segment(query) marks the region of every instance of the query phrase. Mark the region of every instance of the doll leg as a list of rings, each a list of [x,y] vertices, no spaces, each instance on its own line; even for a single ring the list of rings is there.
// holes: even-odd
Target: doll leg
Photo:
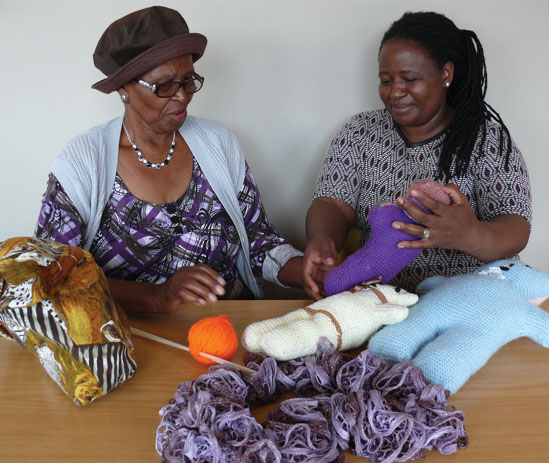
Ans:
[[[469,378],[473,374],[483,366],[500,346],[491,342],[490,334],[470,326],[453,327],[444,332],[423,348],[411,362],[421,368],[426,378],[433,382],[441,385],[454,394]]]
[[[339,266],[329,272],[326,276],[324,282],[324,288],[327,294],[331,295],[345,291],[362,282],[382,276],[382,283],[386,283],[396,276],[398,272],[412,261],[421,253],[421,249],[406,249],[398,248],[397,244],[401,241],[410,241],[418,238],[391,227],[392,222],[397,221],[408,223],[414,223],[403,210],[392,204],[388,203],[371,210],[368,217],[371,227],[371,232],[368,242],[359,250],[350,256]]]
[[[275,329],[298,320],[310,318],[310,315],[303,309],[300,309],[290,312],[283,316],[264,320],[250,324],[245,329],[242,335],[241,340],[244,347],[250,352],[261,352],[261,338],[267,333]]]
[[[276,328],[264,334],[260,340],[260,351],[273,358],[283,361],[297,358],[315,353],[320,337],[325,337],[335,345],[337,341],[337,330],[329,318],[324,315],[308,315],[308,319],[302,319]]]
[[[435,319],[430,317],[431,313],[419,313],[413,306],[407,319],[393,325],[387,325],[382,328],[370,338],[368,345],[368,350],[375,356],[383,359],[392,364],[405,360],[410,360],[415,357],[417,353],[421,351],[423,347],[435,339],[441,328]]]
[[[392,222],[417,223],[401,209],[389,202],[371,210],[368,217],[371,227],[371,233],[368,241],[363,248],[351,255],[340,265],[327,274],[324,283],[324,288],[327,294],[331,295],[347,290],[360,283],[377,278],[382,277],[382,283],[387,283],[395,277],[398,273],[421,253],[421,249],[401,249],[396,247],[399,241],[417,241],[417,237],[391,227]],[[415,183],[412,188],[419,190],[436,200],[447,205],[451,202],[450,198],[440,185],[428,178]],[[409,194],[408,199],[425,212],[431,212]]]

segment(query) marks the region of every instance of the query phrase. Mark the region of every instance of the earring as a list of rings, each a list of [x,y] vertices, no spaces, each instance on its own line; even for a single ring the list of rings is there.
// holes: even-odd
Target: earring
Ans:
[[[128,104],[129,102],[128,97],[124,94],[120,96],[120,99],[123,104]]]
[[[446,82],[445,81],[444,86],[448,88],[450,86],[450,82]]]

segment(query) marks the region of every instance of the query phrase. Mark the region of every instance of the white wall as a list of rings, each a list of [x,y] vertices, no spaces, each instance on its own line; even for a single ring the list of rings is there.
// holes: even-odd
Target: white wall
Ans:
[[[383,31],[406,10],[435,10],[448,15],[459,27],[475,30],[486,48],[489,82],[487,100],[499,111],[528,162],[532,182],[535,215],[531,238],[522,258],[531,265],[549,272],[549,216],[546,203],[549,199],[547,146],[549,87],[549,2],[545,0],[430,0],[279,0],[275,1],[245,0],[158,1],[181,11],[193,31],[204,33],[210,41],[205,54],[195,69],[207,78],[204,89],[192,100],[191,113],[221,121],[237,133],[260,187],[269,217],[283,234],[299,246],[304,245],[304,218],[323,157],[337,128],[355,112],[382,107],[377,95],[377,49]],[[112,21],[132,11],[155,3],[147,0],[36,0],[32,1],[0,0],[0,143],[0,239],[32,234],[51,161],[66,141],[82,131],[120,114],[123,108],[116,95],[103,95],[89,86],[104,76],[93,66],[92,53],[102,32]]]

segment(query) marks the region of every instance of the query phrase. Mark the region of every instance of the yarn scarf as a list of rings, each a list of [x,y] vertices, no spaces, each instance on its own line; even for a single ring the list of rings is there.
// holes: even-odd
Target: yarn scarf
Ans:
[[[420,369],[404,361],[391,367],[384,361],[364,351],[354,358],[335,350],[332,344],[322,338],[315,355],[277,364],[274,359],[250,354],[246,365],[257,373],[251,374],[231,369],[215,367],[195,380],[181,383],[170,403],[160,410],[161,422],[157,430],[156,448],[164,463],[238,463],[242,462],[287,463],[307,462],[322,463],[341,463],[345,461],[344,450],[350,450],[354,455],[370,458],[371,462],[388,463],[424,457],[425,451],[435,448],[442,454],[450,454],[467,445],[468,439],[463,424],[464,414],[447,403],[449,393],[442,386],[428,382]],[[249,406],[273,402],[291,390],[301,397],[286,400],[269,412],[264,427],[250,415]]]

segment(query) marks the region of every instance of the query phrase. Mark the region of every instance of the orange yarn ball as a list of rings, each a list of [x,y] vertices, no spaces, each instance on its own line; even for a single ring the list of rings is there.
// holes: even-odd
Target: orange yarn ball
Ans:
[[[198,353],[203,352],[228,360],[233,357],[238,347],[238,338],[234,329],[229,319],[228,315],[220,315],[216,317],[208,317],[200,320],[191,326],[188,334],[189,350],[192,356],[199,362],[207,365],[217,363],[210,359],[202,356]]]

